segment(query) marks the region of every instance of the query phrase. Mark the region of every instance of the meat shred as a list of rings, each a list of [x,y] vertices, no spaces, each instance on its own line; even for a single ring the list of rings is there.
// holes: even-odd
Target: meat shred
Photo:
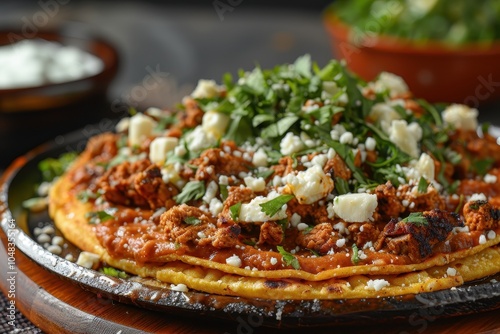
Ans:
[[[400,221],[393,219],[387,224],[377,240],[375,247],[378,250],[385,248],[395,255],[407,255],[413,262],[420,262],[432,254],[432,247],[438,243],[447,239],[448,236],[454,227],[463,227],[464,225],[458,214],[439,210],[422,212],[427,223],[415,223]]]

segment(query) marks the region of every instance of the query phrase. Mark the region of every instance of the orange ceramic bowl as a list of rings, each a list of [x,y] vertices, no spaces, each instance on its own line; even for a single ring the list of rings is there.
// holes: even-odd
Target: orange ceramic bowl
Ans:
[[[365,80],[372,80],[382,71],[391,72],[400,76],[406,81],[414,96],[426,99],[431,102],[464,103],[477,108],[482,103],[500,100],[500,41],[492,45],[470,44],[458,47],[452,47],[438,42],[418,43],[398,38],[373,34],[367,34],[358,39],[356,44],[352,42],[351,33],[351,28],[342,22],[331,12],[327,11],[323,18],[326,29],[330,36],[334,55],[338,58],[345,59],[347,66]]]

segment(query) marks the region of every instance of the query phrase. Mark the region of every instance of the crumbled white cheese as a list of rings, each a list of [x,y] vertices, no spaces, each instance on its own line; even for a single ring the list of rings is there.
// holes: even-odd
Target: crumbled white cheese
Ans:
[[[142,143],[144,139],[151,135],[156,123],[154,119],[141,113],[138,113],[130,118],[129,130],[128,134],[129,144],[130,147],[138,146]]]
[[[346,239],[344,238],[340,239],[339,238],[336,242],[336,246],[340,248],[345,246],[346,242]]]
[[[209,210],[211,214],[215,217],[219,215],[218,214],[222,212],[223,208],[223,204],[220,200],[216,198],[212,198],[209,204]]]
[[[205,132],[201,125],[196,127],[193,131],[186,135],[185,137],[187,144],[188,149],[191,151],[198,152],[202,150],[216,145],[218,140],[212,133]]]
[[[290,174],[286,176],[286,181],[291,190],[300,204],[311,204],[328,195],[334,189],[334,183],[330,176],[326,175],[320,165],[316,164],[304,171],[301,171],[296,174]]]
[[[470,201],[487,201],[487,198],[485,194],[483,193],[476,193],[472,195],[471,196],[469,200]]]
[[[213,110],[207,112],[203,115],[202,122],[202,127],[205,132],[210,134],[214,136],[215,138],[220,139],[224,134],[231,118],[227,115]]]
[[[346,224],[342,222],[338,222],[332,227],[339,232],[339,234],[343,235],[347,235],[349,234],[349,230],[347,228]]]
[[[179,181],[180,183],[182,180],[179,174],[176,170],[174,166],[175,165],[168,165],[161,169],[162,179],[164,183],[171,183],[177,185]]]
[[[314,156],[310,162],[312,167],[312,165],[319,165],[322,169],[328,160],[329,159],[327,154],[319,154],[315,156]]]
[[[392,73],[385,72],[381,72],[378,77],[374,84],[374,88],[377,93],[388,91],[391,97],[401,95],[409,91],[408,85],[406,83],[403,78]]]
[[[457,129],[467,130],[471,130],[475,131],[478,126],[478,119],[477,121],[478,114],[478,110],[473,108],[468,107],[467,105],[457,104],[451,104],[442,112],[442,116],[445,123],[453,126]]]
[[[276,192],[270,192],[267,197],[263,196],[258,196],[253,199],[248,203],[243,203],[241,206],[239,216],[239,220],[245,222],[257,222],[274,221],[283,219],[287,217],[286,211],[287,205],[283,205],[281,209],[274,215],[270,217],[262,211],[260,204],[265,203],[280,195]]]
[[[451,267],[449,267],[446,272],[447,276],[455,276],[457,274],[457,270],[455,268]]]
[[[479,238],[479,244],[481,244],[481,245],[486,243],[487,240],[486,239],[485,235],[481,235]]]
[[[497,181],[497,176],[495,175],[489,174],[485,174],[483,179],[485,183],[491,184],[495,184]]]
[[[191,94],[191,97],[198,99],[205,98],[212,98],[218,96],[220,93],[220,89],[219,87],[214,80],[208,80],[202,79],[200,80],[199,80],[197,85],[195,89]]]
[[[236,267],[241,267],[242,263],[241,259],[238,256],[234,254],[230,257],[226,258],[226,264]]]
[[[492,230],[490,230],[489,232],[488,230],[487,237],[490,241],[491,240],[495,238],[496,236],[496,232]]]
[[[171,290],[176,291],[183,292],[187,292],[189,291],[187,286],[184,284],[181,283],[176,285],[175,284],[171,284],[170,286]]]
[[[298,225],[297,223],[297,230],[302,231],[306,230],[309,226],[307,224],[303,223],[299,223]]]
[[[298,152],[304,149],[305,145],[302,141],[300,137],[295,135],[291,132],[288,132],[281,141],[280,144],[280,152],[284,155],[290,155],[294,153]]]
[[[388,132],[390,140],[399,148],[404,152],[414,158],[418,157],[420,153],[418,143],[422,137],[422,129],[419,124],[414,122],[409,124],[404,120],[393,120]]]
[[[410,168],[403,167],[406,176],[411,180],[411,179],[419,181],[420,177],[424,177],[428,181],[430,182],[435,180],[435,166],[434,161],[431,156],[426,153],[421,153],[419,160],[414,160],[409,163]]]
[[[367,283],[367,287],[366,285],[365,289],[369,289],[377,291],[379,291],[385,287],[390,286],[390,283],[387,281],[383,279],[379,279],[371,280],[371,278]]]
[[[374,151],[376,147],[376,140],[372,137],[368,137],[365,142],[365,147],[367,151]]]
[[[347,131],[340,136],[339,141],[340,143],[345,144],[349,144],[349,145],[353,143],[354,137],[352,133],[352,132]]]
[[[297,226],[301,221],[301,216],[298,214],[297,213],[293,213],[293,214],[290,219],[290,222],[293,227],[297,227]]]
[[[202,200],[206,203],[210,203],[213,198],[215,198],[216,195],[219,189],[219,188],[218,184],[214,181],[213,180],[208,183],[204,196],[203,195]]]
[[[178,138],[174,137],[157,137],[152,141],[150,145],[149,158],[153,163],[163,164],[166,159],[167,153],[175,148],[178,144]]]
[[[271,257],[270,261],[271,265],[276,265],[278,261],[275,257]]]
[[[360,193],[354,194],[346,194],[335,197],[334,202],[334,210],[336,215],[347,222],[365,222],[373,219],[373,214],[378,204],[376,194]]]
[[[79,255],[76,264],[82,266],[86,268],[92,268],[99,263],[100,259],[100,256],[96,254],[90,252],[82,251]]]
[[[379,124],[382,129],[386,132],[388,132],[391,124],[394,120],[401,120],[401,115],[392,107],[390,103],[384,102],[380,102],[382,103],[377,103],[373,105],[370,111],[369,116],[374,122]]]
[[[265,190],[266,186],[265,180],[261,177],[257,178],[250,176],[245,176],[244,179],[245,185],[253,191],[256,192],[260,192]]]
[[[130,119],[129,117],[125,117],[121,119],[120,119],[116,125],[115,126],[115,131],[118,133],[123,133],[128,131],[130,123]]]
[[[268,164],[268,157],[264,150],[261,148],[254,153],[254,154],[252,158],[252,164],[257,167],[266,167]]]

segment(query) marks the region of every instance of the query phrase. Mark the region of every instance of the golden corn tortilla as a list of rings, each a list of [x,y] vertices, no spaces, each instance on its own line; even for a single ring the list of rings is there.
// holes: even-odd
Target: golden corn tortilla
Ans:
[[[72,184],[67,174],[56,181],[51,189],[49,211],[57,227],[67,239],[82,250],[97,254],[107,264],[135,275],[157,279],[166,288],[170,288],[170,284],[184,284],[190,289],[220,295],[228,295],[252,298],[281,299],[339,299],[384,297],[435,291],[461,285],[465,282],[495,274],[500,266],[500,250],[498,246],[493,246],[500,242],[500,232],[495,238],[475,247],[450,254],[443,254],[432,257],[421,263],[408,265],[362,265],[334,269],[314,274],[302,270],[288,269],[270,271],[245,269],[190,256],[172,254],[167,257],[156,259],[154,263],[138,263],[132,259],[112,257],[99,242],[95,235],[93,225],[88,223],[86,213],[93,211],[92,204],[79,201],[70,190]],[[84,164],[84,159],[80,158],[75,165]]]

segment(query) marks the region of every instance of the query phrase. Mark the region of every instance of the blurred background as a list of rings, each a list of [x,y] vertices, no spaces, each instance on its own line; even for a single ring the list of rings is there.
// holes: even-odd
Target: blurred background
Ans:
[[[469,82],[470,88],[452,102],[465,102],[488,112],[481,114],[482,120],[496,122],[496,102],[490,98],[500,92],[500,66],[487,64],[486,71],[475,66],[483,61],[471,63],[461,56],[454,56],[455,62],[445,58],[435,66],[442,71],[436,75],[428,65],[418,69],[413,63],[400,64],[387,56],[368,52],[379,51],[372,37],[390,22],[391,28],[398,23],[393,18],[403,4],[411,3],[420,9],[420,19],[439,6],[439,0],[397,1],[337,1],[351,6],[343,12],[343,19],[351,21],[351,34],[331,26],[330,19],[326,20],[325,15],[331,12],[329,0],[303,1],[223,0],[201,1],[154,1],[40,0],[36,1],[9,0],[0,2],[0,28],[4,35],[0,45],[24,36],[35,37],[43,31],[52,30],[77,38],[105,40],[107,46],[116,50],[117,60],[109,55],[106,76],[80,81],[78,87],[58,86],[59,91],[0,90],[0,166],[5,167],[17,156],[45,141],[63,142],[60,135],[83,128],[88,137],[96,131],[112,130],[110,121],[126,116],[129,106],[139,110],[149,107],[172,107],[194,88],[199,78],[219,80],[225,72],[235,73],[240,69],[251,69],[257,64],[265,68],[292,61],[306,53],[322,67],[333,57],[346,59],[349,65],[367,79],[384,69],[405,71],[418,77],[418,84],[432,85],[423,87],[409,86],[420,94],[430,93],[433,98],[457,91],[461,82]],[[443,54],[411,52],[404,48],[395,52],[400,59],[410,59],[418,64],[423,64],[425,60],[439,58]],[[56,106],[46,107],[45,102],[36,94],[53,99],[57,94],[71,97]],[[430,32],[440,29],[446,32],[451,29],[438,20],[423,22]],[[104,48],[87,43],[79,44],[93,53]],[[462,69],[469,69],[474,79],[463,79]],[[419,22],[414,20],[405,26],[406,32]],[[0,62],[0,83],[5,72]],[[485,21],[484,31],[491,25],[491,21]],[[31,102],[20,109],[19,104],[27,101]],[[443,83],[436,79],[445,77],[448,81]],[[455,17],[463,21],[459,12]]]
[[[331,57],[330,45],[321,21],[321,14],[328,1],[319,1],[306,5],[298,1],[277,1],[270,5],[263,1],[234,0],[206,1],[101,1],[66,0],[16,1],[0,1],[0,30],[17,31],[17,35],[34,35],[39,31],[55,29],[74,36],[98,36],[106,40],[118,51],[119,59],[118,70],[107,91],[104,104],[101,96],[95,96],[62,109],[46,111],[0,112],[0,139],[1,165],[5,166],[16,156],[38,144],[105,118],[111,119],[125,116],[128,109],[117,105],[127,104],[138,109],[150,106],[167,107],[179,102],[182,96],[191,92],[200,78],[219,80],[225,72],[236,73],[238,69],[251,69],[257,64],[266,67],[295,60],[299,56],[308,53],[320,64],[326,63]]]

